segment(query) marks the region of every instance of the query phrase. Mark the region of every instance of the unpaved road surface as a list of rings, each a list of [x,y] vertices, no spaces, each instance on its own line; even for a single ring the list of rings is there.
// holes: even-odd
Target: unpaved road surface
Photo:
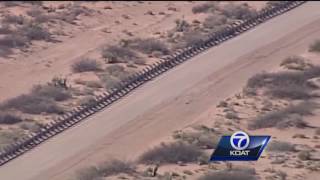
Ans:
[[[33,150],[14,160],[0,168],[0,180],[60,180],[69,179],[77,168],[115,157],[125,159],[135,158],[145,150],[171,134],[173,130],[179,129],[191,124],[201,113],[242,88],[248,78],[254,74],[278,65],[283,58],[289,55],[302,53],[306,51],[306,47],[315,39],[320,37],[320,13],[318,9],[320,2],[309,2],[291,11],[271,20],[242,35],[213,48],[144,85],[103,111],[94,115],[83,122],[42,144]]]

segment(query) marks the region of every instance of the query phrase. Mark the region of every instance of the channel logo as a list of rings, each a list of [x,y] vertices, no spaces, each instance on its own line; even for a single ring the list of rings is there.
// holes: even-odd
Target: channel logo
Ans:
[[[222,136],[217,147],[213,153],[210,159],[210,161],[254,161],[258,160],[261,154],[270,140],[271,136],[250,136],[246,133],[242,131],[238,131],[236,132],[230,136]]]

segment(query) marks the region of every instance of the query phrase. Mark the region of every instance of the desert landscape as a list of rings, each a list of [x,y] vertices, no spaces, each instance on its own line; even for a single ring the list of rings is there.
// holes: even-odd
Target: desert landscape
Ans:
[[[147,83],[105,109],[93,115],[77,125],[48,140],[31,151],[0,167],[0,179],[100,180],[105,179],[197,179],[201,180],[218,179],[317,179],[320,171],[320,124],[317,119],[319,112],[320,65],[318,61],[320,49],[319,15],[316,2],[308,2],[259,26],[199,55]],[[40,131],[48,124],[54,122],[76,107],[94,104],[97,96],[117,88],[119,83],[154,63],[158,62],[187,47],[197,46],[205,41],[207,37],[223,29],[255,16],[259,11],[277,6],[282,3],[278,1],[190,1],[180,2],[150,1],[114,2],[31,1],[27,2],[1,2],[0,13],[0,70],[1,74],[0,97],[0,150],[5,150],[8,146]],[[260,159],[255,162],[207,162],[222,135],[229,135],[238,130],[243,130],[251,134],[272,136],[271,141]]]

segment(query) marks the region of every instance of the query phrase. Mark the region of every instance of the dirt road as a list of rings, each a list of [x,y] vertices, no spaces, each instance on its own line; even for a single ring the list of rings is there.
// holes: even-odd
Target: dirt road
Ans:
[[[233,39],[198,56],[139,88],[132,93],[105,110],[96,114],[80,124],[49,140],[33,150],[0,168],[0,179],[21,180],[61,180],[68,179],[77,168],[114,157],[126,159],[133,159],[149,147],[170,135],[173,130],[182,128],[190,124],[203,112],[221,100],[241,89],[246,81],[251,75],[276,66],[285,56],[302,53],[306,50],[307,45],[320,36],[320,11],[318,11],[319,2],[309,2],[281,16],[271,20],[240,36]]]

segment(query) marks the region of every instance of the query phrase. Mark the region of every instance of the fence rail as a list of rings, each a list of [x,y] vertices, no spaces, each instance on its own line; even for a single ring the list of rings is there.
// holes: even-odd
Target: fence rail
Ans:
[[[131,76],[117,85],[114,89],[108,91],[102,95],[96,97],[95,102],[89,106],[80,106],[69,112],[63,115],[53,122],[47,124],[38,132],[22,139],[5,148],[0,154],[0,166],[5,164],[30,150],[50,138],[71,127],[95,113],[110,105],[111,104],[146,82],[158,76],[172,68],[186,61],[200,53],[206,50],[240,34],[274,17],[284,13],[306,2],[307,1],[287,1],[275,7],[264,9],[257,14],[256,16],[246,20],[239,24],[235,24],[231,25],[225,29],[208,36],[208,39],[199,44],[200,45],[185,48],[151,65]]]

